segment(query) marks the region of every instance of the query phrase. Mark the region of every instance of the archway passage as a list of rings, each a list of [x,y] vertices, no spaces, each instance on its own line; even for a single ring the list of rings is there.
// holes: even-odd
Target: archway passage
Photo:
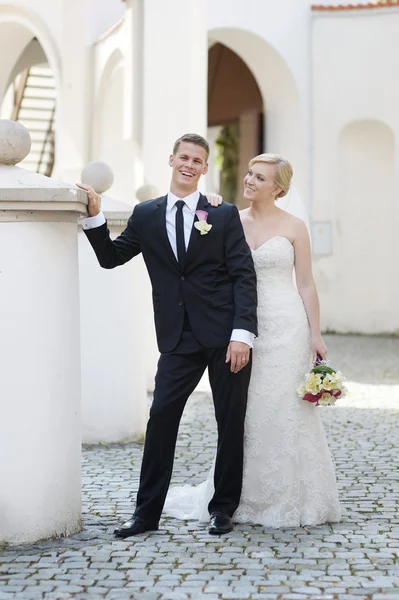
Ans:
[[[7,65],[7,69],[0,73],[1,88],[6,91],[1,99],[0,114],[2,118],[16,120],[22,123],[30,132],[32,143],[31,152],[19,165],[26,169],[49,176],[52,174],[55,157],[55,127],[56,105],[56,81],[46,55],[38,39],[27,29],[13,23],[1,23],[0,30],[12,30],[17,28],[18,35],[14,39],[14,46],[11,53],[12,59]]]
[[[218,86],[210,104],[210,123],[215,123],[216,119],[221,119],[221,109],[231,119],[233,114],[226,109],[234,100],[243,111],[240,118],[242,126],[240,134],[240,156],[238,170],[236,199],[241,209],[248,204],[242,200],[242,180],[247,170],[248,158],[264,151],[285,155],[294,166],[294,181],[305,199],[307,191],[307,153],[308,133],[301,95],[294,75],[289,64],[280,52],[266,39],[246,29],[230,27],[214,28],[208,32],[209,41],[212,45],[209,57],[209,87]],[[217,64],[217,47],[218,43],[232,52],[223,56],[230,57],[229,68],[223,68],[223,62],[219,61],[218,71],[214,75],[213,64]],[[207,131],[211,141],[214,139],[215,129],[214,125]],[[256,128],[256,118],[251,114],[251,110],[258,111],[260,121]],[[210,172],[216,174],[221,162],[219,157],[215,169],[211,168]],[[207,190],[219,188],[212,187],[213,180],[207,181]],[[214,113],[214,106],[219,106],[220,110]],[[220,104],[216,102],[217,96],[221,97]],[[254,103],[254,94],[257,89],[258,93]],[[251,122],[245,125],[245,119]],[[225,76],[230,83],[224,80]]]
[[[208,135],[211,145],[210,175],[208,181],[208,188],[219,191],[227,201],[240,204],[243,177],[247,169],[248,160],[263,150],[264,143],[263,136],[263,100],[256,79],[246,64],[237,54],[222,43],[216,43],[210,48],[208,58]]]

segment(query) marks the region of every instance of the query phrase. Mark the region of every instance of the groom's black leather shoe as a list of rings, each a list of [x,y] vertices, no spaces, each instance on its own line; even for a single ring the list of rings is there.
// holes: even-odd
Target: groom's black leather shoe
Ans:
[[[209,533],[213,535],[219,535],[224,534],[230,532],[233,528],[231,517],[225,514],[219,512],[215,512],[211,514],[209,530]]]
[[[133,515],[131,519],[122,524],[121,526],[114,530],[114,534],[118,537],[124,538],[132,536],[141,534],[147,531],[153,531],[158,530],[158,522],[154,523],[149,523],[140,518]]]

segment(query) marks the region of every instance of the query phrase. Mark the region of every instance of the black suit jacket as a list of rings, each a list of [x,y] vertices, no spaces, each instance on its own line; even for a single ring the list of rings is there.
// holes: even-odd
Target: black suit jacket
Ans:
[[[167,196],[136,205],[125,229],[119,237],[112,242],[106,224],[85,231],[101,266],[108,269],[124,264],[141,251],[152,283],[154,316],[159,350],[164,353],[173,350],[181,337],[185,310],[188,315],[193,334],[201,345],[210,348],[227,347],[233,329],[244,329],[257,335],[257,306],[256,277],[251,253],[245,239],[237,208],[227,203],[215,208],[208,204],[205,196],[201,195],[196,209],[208,211],[208,222],[213,228],[204,236],[193,226],[187,251],[184,269],[180,268],[169,242],[166,229],[166,214]]]

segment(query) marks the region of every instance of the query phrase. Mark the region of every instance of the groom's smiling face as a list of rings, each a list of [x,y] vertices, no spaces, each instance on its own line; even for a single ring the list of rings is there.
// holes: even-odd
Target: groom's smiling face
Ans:
[[[172,168],[172,182],[181,189],[186,190],[188,195],[197,188],[200,177],[206,173],[208,169],[207,158],[207,153],[205,148],[190,142],[181,142],[175,153],[170,156],[169,160],[169,164]]]

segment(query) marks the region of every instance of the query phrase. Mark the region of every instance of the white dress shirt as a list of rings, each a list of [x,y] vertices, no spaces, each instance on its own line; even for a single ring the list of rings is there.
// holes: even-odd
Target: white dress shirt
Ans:
[[[169,192],[167,197],[166,216],[166,228],[169,241],[175,256],[177,260],[176,231],[175,224],[176,214],[176,202],[182,199],[185,203],[183,209],[185,246],[187,250],[194,222],[196,208],[200,195],[199,191],[197,190],[185,198],[180,198]],[[241,329],[233,329],[231,336],[231,341],[236,341],[245,343],[252,348],[255,335],[248,331]],[[107,221],[101,211],[99,214],[93,217],[88,217],[81,220],[82,229],[90,229],[98,227],[104,224]]]
[[[187,250],[194,222],[196,209],[200,195],[199,191],[197,190],[185,198],[180,198],[169,192],[167,197],[166,216],[166,226],[168,238],[176,259],[178,260],[177,254],[176,235],[175,225],[176,215],[176,202],[182,199],[185,203],[183,207],[184,231],[185,249]]]

